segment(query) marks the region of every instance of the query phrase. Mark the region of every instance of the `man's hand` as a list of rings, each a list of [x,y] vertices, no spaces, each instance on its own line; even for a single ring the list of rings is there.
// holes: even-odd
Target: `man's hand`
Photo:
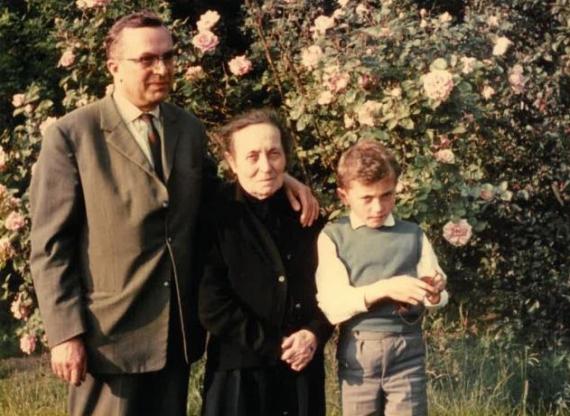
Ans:
[[[317,347],[317,340],[315,335],[310,330],[302,329],[285,338],[281,346],[283,352],[281,358],[284,361],[295,371],[301,371],[310,362],[313,357]]]
[[[404,275],[402,276],[397,276],[387,279],[379,281],[371,285],[365,294],[365,303],[370,306],[378,301],[388,298],[395,301],[411,305],[417,305],[422,304],[425,296],[435,291],[435,288],[419,279],[411,276]]]
[[[55,346],[51,350],[51,366],[53,371],[56,376],[69,383],[79,386],[85,379],[87,367],[86,353],[83,341],[80,337],[74,337]]]
[[[319,212],[319,203],[313,195],[310,188],[300,182],[294,178],[287,174],[285,174],[284,183],[287,196],[292,207],[296,211],[302,210],[300,219],[302,226],[310,226],[318,218]]]

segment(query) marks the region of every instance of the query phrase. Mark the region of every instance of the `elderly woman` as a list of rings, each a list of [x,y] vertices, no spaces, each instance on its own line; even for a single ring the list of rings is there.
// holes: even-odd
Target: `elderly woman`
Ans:
[[[221,129],[218,136],[227,162],[238,181],[227,189],[216,207],[209,212],[206,228],[209,240],[207,258],[199,294],[199,312],[202,323],[210,333],[204,387],[203,416],[261,416],[284,415],[325,416],[323,347],[333,329],[317,306],[315,296],[316,240],[323,221],[305,229],[301,226],[284,193],[283,184],[290,139],[275,113],[268,110],[253,110],[235,119]]]

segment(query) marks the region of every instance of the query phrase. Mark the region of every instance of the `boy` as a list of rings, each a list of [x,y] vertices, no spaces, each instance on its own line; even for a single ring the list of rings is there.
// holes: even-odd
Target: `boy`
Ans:
[[[435,308],[446,305],[445,277],[429,242],[417,224],[395,219],[392,214],[400,168],[393,155],[374,140],[362,140],[342,154],[337,170],[338,194],[342,201],[350,210],[350,215],[327,225],[318,238],[319,264],[316,275],[319,305],[332,324],[341,323],[337,354],[343,416],[384,415],[388,416],[427,415],[427,407],[424,345],[421,330],[421,318],[424,307]]]

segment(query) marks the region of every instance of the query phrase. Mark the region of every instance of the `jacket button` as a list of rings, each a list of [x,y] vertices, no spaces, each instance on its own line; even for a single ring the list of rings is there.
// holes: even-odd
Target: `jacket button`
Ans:
[[[296,303],[295,306],[296,309],[300,309],[301,308],[301,304],[300,303]]]
[[[163,285],[164,287],[168,287],[170,286],[170,282],[169,281],[165,281],[164,283],[163,281]]]
[[[285,276],[282,275],[278,277],[278,282],[282,283],[285,282]]]
[[[167,239],[168,243],[172,243],[172,238],[171,237],[167,237]]]

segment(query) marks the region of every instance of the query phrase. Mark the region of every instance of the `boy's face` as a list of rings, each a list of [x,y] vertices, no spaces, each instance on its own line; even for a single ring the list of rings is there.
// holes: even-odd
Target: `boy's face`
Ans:
[[[347,188],[338,188],[338,194],[344,204],[350,208],[352,214],[359,218],[368,227],[373,228],[377,228],[383,225],[386,219],[393,210],[395,203],[395,198],[396,180],[390,176],[370,184],[365,184],[357,180],[351,182]]]

